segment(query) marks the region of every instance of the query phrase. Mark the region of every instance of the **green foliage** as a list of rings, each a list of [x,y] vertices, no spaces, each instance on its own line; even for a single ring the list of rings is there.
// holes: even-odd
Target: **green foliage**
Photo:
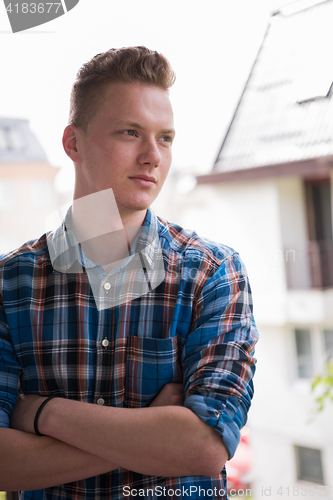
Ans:
[[[315,401],[317,404],[317,412],[321,412],[324,408],[325,404],[329,401],[333,401],[333,360],[326,362],[326,372],[324,375],[320,375],[315,378],[312,383],[312,392],[317,394],[315,396]]]

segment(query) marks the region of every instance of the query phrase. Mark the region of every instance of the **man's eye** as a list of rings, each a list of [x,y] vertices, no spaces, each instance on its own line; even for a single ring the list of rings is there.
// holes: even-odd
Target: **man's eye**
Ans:
[[[164,142],[172,142],[172,138],[169,136],[163,136],[162,139]]]
[[[131,136],[135,136],[135,131],[131,129],[125,131],[126,134]]]

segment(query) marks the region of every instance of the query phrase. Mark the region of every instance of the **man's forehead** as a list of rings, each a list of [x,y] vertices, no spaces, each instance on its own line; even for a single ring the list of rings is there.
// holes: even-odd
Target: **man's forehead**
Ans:
[[[139,82],[134,83],[116,82],[109,82],[101,90],[96,111],[87,126],[87,130],[99,124],[106,126],[112,125],[127,126],[130,128],[147,128],[153,126],[164,134],[175,134],[174,127],[173,112],[168,91],[156,85],[149,85]]]

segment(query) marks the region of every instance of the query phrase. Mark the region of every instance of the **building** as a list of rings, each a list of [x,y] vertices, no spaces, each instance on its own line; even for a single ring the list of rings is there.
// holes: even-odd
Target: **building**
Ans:
[[[333,69],[330,52],[333,45],[333,1],[303,0],[286,6],[272,16],[264,39],[222,144],[220,152],[211,172],[197,177],[197,187],[190,193],[184,194],[179,204],[173,203],[172,210],[178,213],[177,222],[186,227],[195,227],[198,233],[237,248],[247,265],[254,296],[255,315],[260,334],[257,355],[259,360],[255,384],[255,396],[249,420],[253,460],[252,481],[256,500],[263,497],[278,498],[300,496],[333,498],[333,404],[328,404],[323,412],[316,414],[311,385],[314,375],[325,372],[325,359],[333,355],[333,239],[332,235],[333,139]]]
[[[54,179],[59,170],[49,164],[46,155],[34,134],[30,129],[27,119],[0,118],[0,250],[0,254],[12,250],[28,240],[38,237],[45,232],[45,219],[56,209],[57,197],[54,187]]]

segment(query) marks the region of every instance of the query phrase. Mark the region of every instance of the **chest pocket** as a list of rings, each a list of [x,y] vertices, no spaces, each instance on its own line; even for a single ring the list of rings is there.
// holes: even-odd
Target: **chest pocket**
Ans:
[[[149,405],[164,385],[171,382],[182,383],[181,355],[179,345],[178,337],[163,339],[146,338],[133,336],[129,336],[127,340],[126,359],[126,406],[130,408],[145,407]]]

